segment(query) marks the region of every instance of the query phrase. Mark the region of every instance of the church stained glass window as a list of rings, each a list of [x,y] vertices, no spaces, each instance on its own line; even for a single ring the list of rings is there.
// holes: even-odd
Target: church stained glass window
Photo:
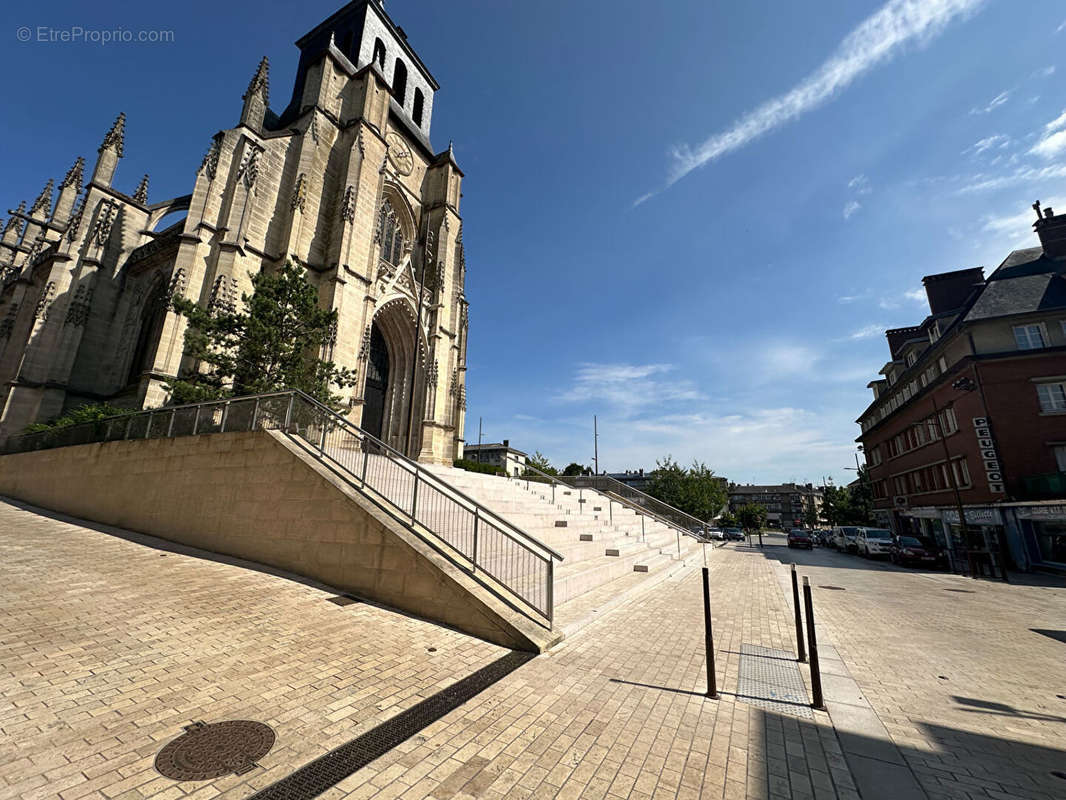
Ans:
[[[399,265],[403,253],[404,235],[391,202],[386,199],[381,206],[379,221],[379,232],[381,244],[381,259],[395,266]]]

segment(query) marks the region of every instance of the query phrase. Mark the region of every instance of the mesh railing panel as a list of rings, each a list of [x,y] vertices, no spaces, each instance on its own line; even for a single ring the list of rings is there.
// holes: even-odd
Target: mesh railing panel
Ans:
[[[506,529],[504,522],[433,475],[300,393],[286,393],[204,403],[199,405],[159,409],[9,438],[4,451],[11,453],[98,442],[183,436],[223,432],[246,432],[255,429],[282,430],[301,439],[357,488],[368,489],[469,562],[472,574],[485,573],[550,621],[552,617],[552,559],[527,544],[521,531]]]

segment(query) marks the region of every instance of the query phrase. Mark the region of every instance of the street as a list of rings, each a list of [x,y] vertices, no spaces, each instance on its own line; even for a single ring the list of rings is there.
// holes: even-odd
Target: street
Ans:
[[[782,536],[764,536],[764,555],[785,565],[795,563],[800,574],[809,576],[814,592],[819,641],[832,644],[929,797],[1066,797],[1066,581],[1049,576],[1014,574],[1010,585],[924,570],[905,568],[817,547],[812,551],[787,549]],[[830,704],[830,712],[839,730],[840,720]]]

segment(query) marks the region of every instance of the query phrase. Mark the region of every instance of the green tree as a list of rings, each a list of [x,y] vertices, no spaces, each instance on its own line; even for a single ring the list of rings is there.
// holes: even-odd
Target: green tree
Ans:
[[[106,403],[93,403],[82,405],[44,423],[34,423],[26,427],[24,432],[32,433],[99,421],[111,417],[135,413],[139,410],[116,407]]]
[[[721,515],[721,517],[717,520],[719,525],[724,528],[739,528],[740,525],[736,515],[729,511],[727,511]]]
[[[541,472],[554,476],[558,475],[558,471],[552,466],[547,458],[539,450],[527,458],[527,462],[529,466],[533,467]]]
[[[579,464],[575,462],[572,462],[566,466],[562,472],[562,476],[577,476],[591,472],[591,468]]]
[[[812,506],[806,510],[804,516],[805,522],[808,527],[813,528],[818,525],[819,517],[818,510]]]
[[[336,406],[340,400],[332,388],[355,385],[357,373],[320,357],[336,330],[337,311],[320,309],[317,289],[307,281],[303,268],[289,264],[276,273],[260,272],[252,277],[252,295],[242,294],[240,309],[206,308],[186,298],[178,297],[173,300],[175,310],[187,318],[189,323],[185,338],[186,353],[197,363],[197,368],[182,375],[169,386],[171,404],[193,403],[213,399],[298,388],[321,402]]]
[[[767,517],[767,511],[763,506],[753,503],[749,503],[736,510],[736,516],[741,528],[749,534],[760,532],[766,523]]]
[[[686,469],[682,467],[669,456],[657,462],[657,469],[651,473],[651,480],[647,489],[648,494],[700,520],[712,520],[727,502],[727,496],[723,484],[705,464],[695,460],[690,468]]]
[[[859,470],[859,481],[849,487],[826,486],[823,493],[822,517],[831,525],[850,525],[861,526],[873,524],[872,511],[872,496],[865,466]]]

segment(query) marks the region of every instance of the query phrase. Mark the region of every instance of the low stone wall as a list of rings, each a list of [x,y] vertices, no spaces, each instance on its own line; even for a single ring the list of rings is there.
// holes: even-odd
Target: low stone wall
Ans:
[[[350,593],[445,624],[506,647],[535,651],[546,649],[560,637],[525,618],[362,495],[357,494],[292,441],[275,430],[190,437],[111,442],[0,456],[0,494],[81,518],[142,532],[213,552],[239,557],[309,577]]]

